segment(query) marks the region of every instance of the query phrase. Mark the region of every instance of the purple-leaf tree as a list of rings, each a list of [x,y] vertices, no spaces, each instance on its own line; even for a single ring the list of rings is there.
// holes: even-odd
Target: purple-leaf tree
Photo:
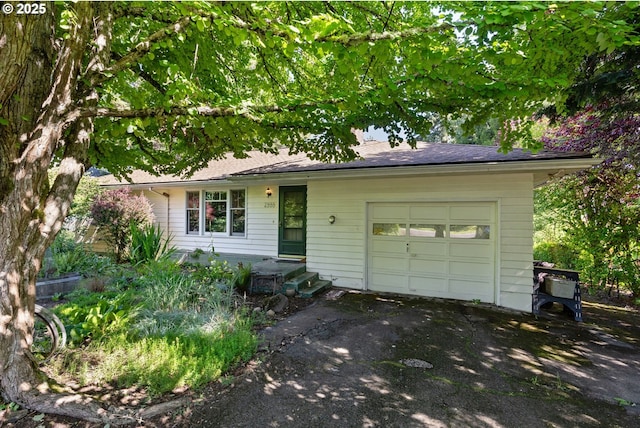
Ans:
[[[554,183],[546,191],[550,205],[556,208],[558,222],[566,226],[568,242],[578,255],[579,267],[592,285],[605,286],[613,282],[626,285],[635,295],[640,295],[640,270],[637,262],[640,257],[640,232],[637,226],[640,222],[640,117],[631,110],[610,115],[610,106],[605,103],[596,106],[587,106],[583,111],[565,119],[557,126],[548,130],[543,139],[546,148],[564,151],[580,150],[593,152],[603,158],[603,162],[598,166],[574,176],[567,177],[560,183]]]
[[[92,217],[95,224],[105,232],[105,240],[112,246],[117,262],[122,261],[126,255],[131,241],[130,230],[132,224],[139,227],[150,224],[154,218],[151,204],[145,196],[133,194],[128,188],[120,188],[106,191],[97,196],[91,208]]]

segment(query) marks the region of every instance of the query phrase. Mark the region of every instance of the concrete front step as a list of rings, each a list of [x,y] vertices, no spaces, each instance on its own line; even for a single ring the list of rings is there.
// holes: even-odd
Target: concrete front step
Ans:
[[[306,298],[310,298],[318,294],[331,287],[332,282],[328,280],[318,280],[313,282],[309,285],[298,289],[298,293],[299,297]]]
[[[286,294],[287,289],[294,289],[297,293],[299,297],[309,298],[320,293],[331,286],[331,281],[321,280],[320,281],[318,273],[312,272],[305,272],[286,281],[282,287],[282,292]]]
[[[305,272],[285,281],[282,287],[284,291],[291,288],[295,289],[297,291],[302,287],[307,287],[314,282],[318,280],[318,274],[313,272]]]

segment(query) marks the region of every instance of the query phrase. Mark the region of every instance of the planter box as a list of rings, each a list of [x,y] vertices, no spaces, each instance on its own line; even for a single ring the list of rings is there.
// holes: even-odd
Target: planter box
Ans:
[[[571,280],[547,276],[544,281],[544,288],[546,293],[556,297],[562,298],[573,299],[575,290],[576,282]]]
[[[71,276],[41,280],[36,282],[36,299],[43,299],[50,298],[57,295],[68,293],[76,289],[78,286],[82,277],[81,275],[73,275]]]

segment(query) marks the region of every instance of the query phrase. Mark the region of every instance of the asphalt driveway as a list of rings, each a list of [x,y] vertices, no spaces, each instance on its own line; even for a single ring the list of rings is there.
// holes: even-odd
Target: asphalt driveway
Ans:
[[[312,305],[265,330],[263,350],[258,361],[234,380],[233,384],[191,406],[190,413],[173,422],[184,426],[237,427],[451,427],[627,427],[640,426],[640,316],[636,311],[585,303],[583,323],[574,322],[571,316],[558,311],[548,313],[536,320],[532,315],[500,310],[488,306],[440,300],[348,293],[336,300],[319,299]]]

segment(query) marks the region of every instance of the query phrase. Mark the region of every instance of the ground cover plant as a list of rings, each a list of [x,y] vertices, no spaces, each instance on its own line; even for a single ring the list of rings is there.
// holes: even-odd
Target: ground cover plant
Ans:
[[[38,276],[46,278],[62,276],[69,274],[78,274],[88,278],[113,275],[114,271],[115,265],[110,257],[104,255],[100,255],[90,250],[82,243],[76,242],[74,233],[63,229],[58,235],[49,249],[43,262],[43,267]]]
[[[69,348],[53,359],[47,369],[53,377],[71,379],[80,386],[107,385],[117,388],[134,388],[143,391],[151,397],[172,391],[178,388],[197,388],[220,377],[236,365],[251,358],[257,347],[251,311],[246,310],[232,283],[240,271],[219,262],[207,267],[190,265],[187,269],[175,262],[164,259],[128,267],[132,274],[118,277],[108,285],[105,291],[95,292],[82,288],[68,297],[67,302],[56,307],[55,311],[67,327],[70,341]]]

